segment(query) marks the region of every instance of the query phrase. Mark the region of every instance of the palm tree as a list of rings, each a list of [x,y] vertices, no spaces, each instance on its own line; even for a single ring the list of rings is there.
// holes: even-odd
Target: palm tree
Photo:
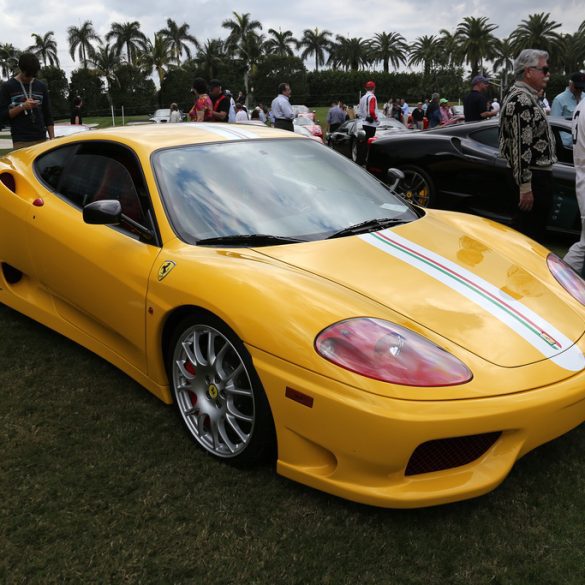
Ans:
[[[502,40],[498,39],[497,46],[497,56],[493,62],[494,71],[502,70],[502,91],[505,91],[508,86],[508,75],[513,71],[515,50],[514,51],[509,37]]]
[[[460,46],[456,35],[445,29],[441,29],[438,41],[441,53],[439,59],[440,64],[447,67],[459,66],[463,63],[463,58]]]
[[[553,69],[558,72],[563,72],[568,76],[574,72],[582,69],[585,58],[585,36],[577,32],[573,34],[561,34],[561,40],[559,49],[550,55],[550,63]]]
[[[265,47],[266,53],[281,56],[294,56],[294,53],[290,45],[297,45],[298,41],[293,37],[293,33],[289,29],[283,32],[280,28],[277,32],[275,29],[270,28],[267,32],[273,36],[265,42]]]
[[[220,39],[208,39],[204,45],[199,50],[195,59],[198,66],[206,72],[209,80],[217,77],[218,67],[225,62],[225,57],[224,42]]]
[[[14,47],[11,43],[0,44],[0,71],[3,78],[8,78],[17,68],[20,51]]]
[[[411,49],[408,64],[416,66],[422,64],[425,76],[429,75],[432,68],[441,60],[442,54],[440,42],[434,35],[424,35],[417,38]]]
[[[88,20],[79,28],[72,26],[68,28],[68,40],[70,47],[70,56],[75,61],[75,53],[77,49],[79,59],[82,62],[83,68],[87,68],[87,62],[95,56],[95,49],[92,44],[92,41],[100,42],[100,38],[95,32],[92,22]]]
[[[408,46],[403,36],[398,33],[389,33],[384,32],[377,33],[370,44],[372,61],[375,63],[381,61],[383,64],[383,71],[388,74],[390,62],[396,69],[401,63],[405,64],[408,51]]]
[[[511,33],[510,38],[513,48],[518,52],[524,49],[531,48],[537,48],[548,51],[551,54],[560,47],[561,37],[559,33],[555,32],[562,24],[549,20],[550,13],[530,14],[527,20],[523,20],[519,26]]]
[[[336,43],[330,48],[330,56],[327,63],[337,67],[342,67],[347,71],[357,71],[360,67],[369,65],[372,61],[370,45],[369,41],[358,37],[352,37],[348,38],[341,35],[336,35]]]
[[[250,70],[253,64],[257,59],[259,55],[261,44],[261,38],[256,29],[262,29],[262,25],[259,21],[251,19],[249,13],[240,14],[233,12],[234,19],[228,19],[222,22],[222,27],[231,30],[225,42],[226,49],[232,54],[236,56],[242,60],[244,67],[244,85],[247,97],[249,93],[249,78]]]
[[[328,30],[321,31],[317,28],[313,29],[306,29],[303,34],[303,38],[296,44],[298,49],[305,47],[300,56],[303,60],[307,59],[310,55],[315,55],[315,71],[319,71],[319,65],[323,65],[325,62],[325,51],[329,52],[330,44],[329,37],[333,34]]]
[[[105,79],[106,83],[108,101],[111,103],[111,96],[110,92],[111,86],[115,83],[119,85],[119,81],[116,74],[117,68],[121,65],[121,61],[118,50],[113,46],[108,43],[104,45],[102,43],[92,58],[92,63],[96,70],[97,75]]]
[[[172,44],[168,36],[160,31],[154,35],[153,42],[147,41],[146,51],[142,54],[139,60],[140,65],[144,70],[150,74],[155,70],[159,79],[159,87],[161,87],[170,66],[175,57],[173,54]],[[160,104],[160,89],[159,91],[159,106]]]
[[[52,30],[42,36],[34,33],[30,35],[34,38],[34,44],[30,46],[27,50],[33,53],[42,60],[44,66],[47,66],[47,60],[50,66],[55,66],[59,67],[59,61],[57,53],[57,43],[53,37],[54,33]]]
[[[173,20],[169,18],[167,21],[167,28],[163,29],[159,32],[168,42],[172,58],[175,60],[177,65],[179,66],[181,62],[181,56],[184,52],[189,60],[191,58],[191,51],[188,43],[192,43],[197,50],[200,46],[198,40],[188,32],[190,27],[188,24],[184,23],[180,26]]]
[[[119,57],[123,49],[125,50],[127,62],[131,65],[135,63],[137,57],[141,51],[145,50],[147,39],[140,29],[140,24],[137,20],[132,22],[118,23],[116,22],[112,23],[110,32],[106,34],[106,41],[114,40],[113,46]]]
[[[455,37],[465,61],[470,65],[471,71],[471,77],[476,76],[483,67],[483,59],[492,60],[496,55],[497,38],[491,32],[499,27],[494,24],[488,24],[488,17],[464,17],[463,21],[458,25],[455,33]]]

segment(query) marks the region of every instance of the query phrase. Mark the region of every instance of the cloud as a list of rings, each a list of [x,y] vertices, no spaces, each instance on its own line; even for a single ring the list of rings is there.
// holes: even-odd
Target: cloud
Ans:
[[[269,28],[291,30],[296,37],[301,37],[304,30],[315,27],[333,32],[333,39],[337,35],[371,38],[378,32],[399,32],[410,44],[423,35],[437,35],[442,28],[452,32],[465,16],[487,16],[491,23],[499,25],[494,34],[506,38],[528,15],[542,12],[551,14],[551,19],[562,23],[561,32],[574,33],[585,19],[585,3],[581,0],[561,0],[551,3],[540,0],[490,0],[463,0],[445,4],[444,0],[396,0],[389,4],[387,0],[368,0],[368,4],[358,4],[354,1],[324,0],[317,6],[313,0],[298,0],[292,9],[290,4],[270,2],[266,0],[250,0],[238,13],[250,13],[252,18],[261,21],[265,35]],[[161,16],[161,0],[105,0],[73,3],[62,0],[31,0],[25,3],[0,0],[0,12],[3,16],[0,31],[0,42],[13,44],[22,50],[32,43],[31,33],[44,34],[50,30],[54,31],[62,67],[68,74],[80,65],[71,61],[67,39],[67,27],[80,26],[87,20],[91,20],[97,33],[103,37],[109,31],[112,22],[124,22],[138,20],[144,33],[151,38],[155,32],[166,26],[166,19],[171,18],[179,24],[190,23],[190,32],[202,42],[212,38],[225,38],[228,31],[221,26],[224,20],[232,17],[233,3],[226,0],[178,0],[165,7],[165,16]]]

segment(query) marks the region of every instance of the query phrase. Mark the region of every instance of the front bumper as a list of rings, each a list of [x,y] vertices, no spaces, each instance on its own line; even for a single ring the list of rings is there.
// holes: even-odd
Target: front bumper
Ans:
[[[561,382],[534,390],[487,398],[437,401],[412,401],[389,398],[367,393],[298,367],[254,348],[248,347],[271,404],[278,440],[278,472],[284,476],[323,491],[354,501],[383,507],[400,508],[431,506],[471,498],[490,491],[503,481],[517,460],[532,449],[565,433],[585,420],[585,371]],[[478,457],[468,463],[426,473],[406,474],[409,463],[418,446],[438,440],[437,445],[448,445],[453,442],[441,440],[456,437],[476,437],[487,433],[492,439]],[[311,407],[288,397],[286,388],[302,394],[313,398]]]

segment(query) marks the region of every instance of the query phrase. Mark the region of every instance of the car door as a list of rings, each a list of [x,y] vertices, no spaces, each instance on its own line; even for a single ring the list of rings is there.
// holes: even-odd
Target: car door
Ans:
[[[498,126],[487,123],[482,127],[469,133],[468,137],[461,140],[461,149],[464,155],[465,162],[457,176],[460,184],[465,184],[470,195],[468,201],[468,209],[483,216],[490,217],[504,223],[512,224],[517,208],[517,197],[512,177],[506,161],[499,156],[499,149]]]
[[[553,165],[553,201],[547,225],[556,230],[580,233],[581,227],[581,222],[575,189],[575,173],[573,157],[573,143],[570,123],[563,125],[553,122],[551,126],[555,137],[557,158],[558,162]]]
[[[329,140],[331,145],[334,149],[347,157],[351,158],[351,154],[352,142],[356,120],[347,120],[333,133],[330,136]]]
[[[145,354],[145,307],[148,278],[160,250],[156,242],[147,242],[125,227],[85,224],[82,215],[82,206],[99,199],[118,199],[122,204],[122,211],[140,223],[145,221],[149,205],[137,158],[126,147],[109,143],[83,142],[59,169],[52,168],[50,157],[41,157],[35,165],[39,180],[39,196],[44,203],[35,213],[31,221],[29,239],[39,281],[53,297],[56,310],[59,315],[114,351],[142,371],[146,371]]]

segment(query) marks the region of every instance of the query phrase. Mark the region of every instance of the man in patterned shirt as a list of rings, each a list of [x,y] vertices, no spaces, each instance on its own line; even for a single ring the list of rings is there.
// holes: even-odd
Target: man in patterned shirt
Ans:
[[[501,119],[499,141],[500,155],[507,160],[514,181],[518,187],[519,197],[518,203],[519,213],[517,227],[522,232],[536,240],[542,240],[552,200],[552,166],[557,160],[555,152],[555,140],[545,113],[538,101],[538,92],[546,87],[549,79],[548,52],[532,49],[525,49],[519,54],[514,63],[515,82],[504,99],[500,114]]]

